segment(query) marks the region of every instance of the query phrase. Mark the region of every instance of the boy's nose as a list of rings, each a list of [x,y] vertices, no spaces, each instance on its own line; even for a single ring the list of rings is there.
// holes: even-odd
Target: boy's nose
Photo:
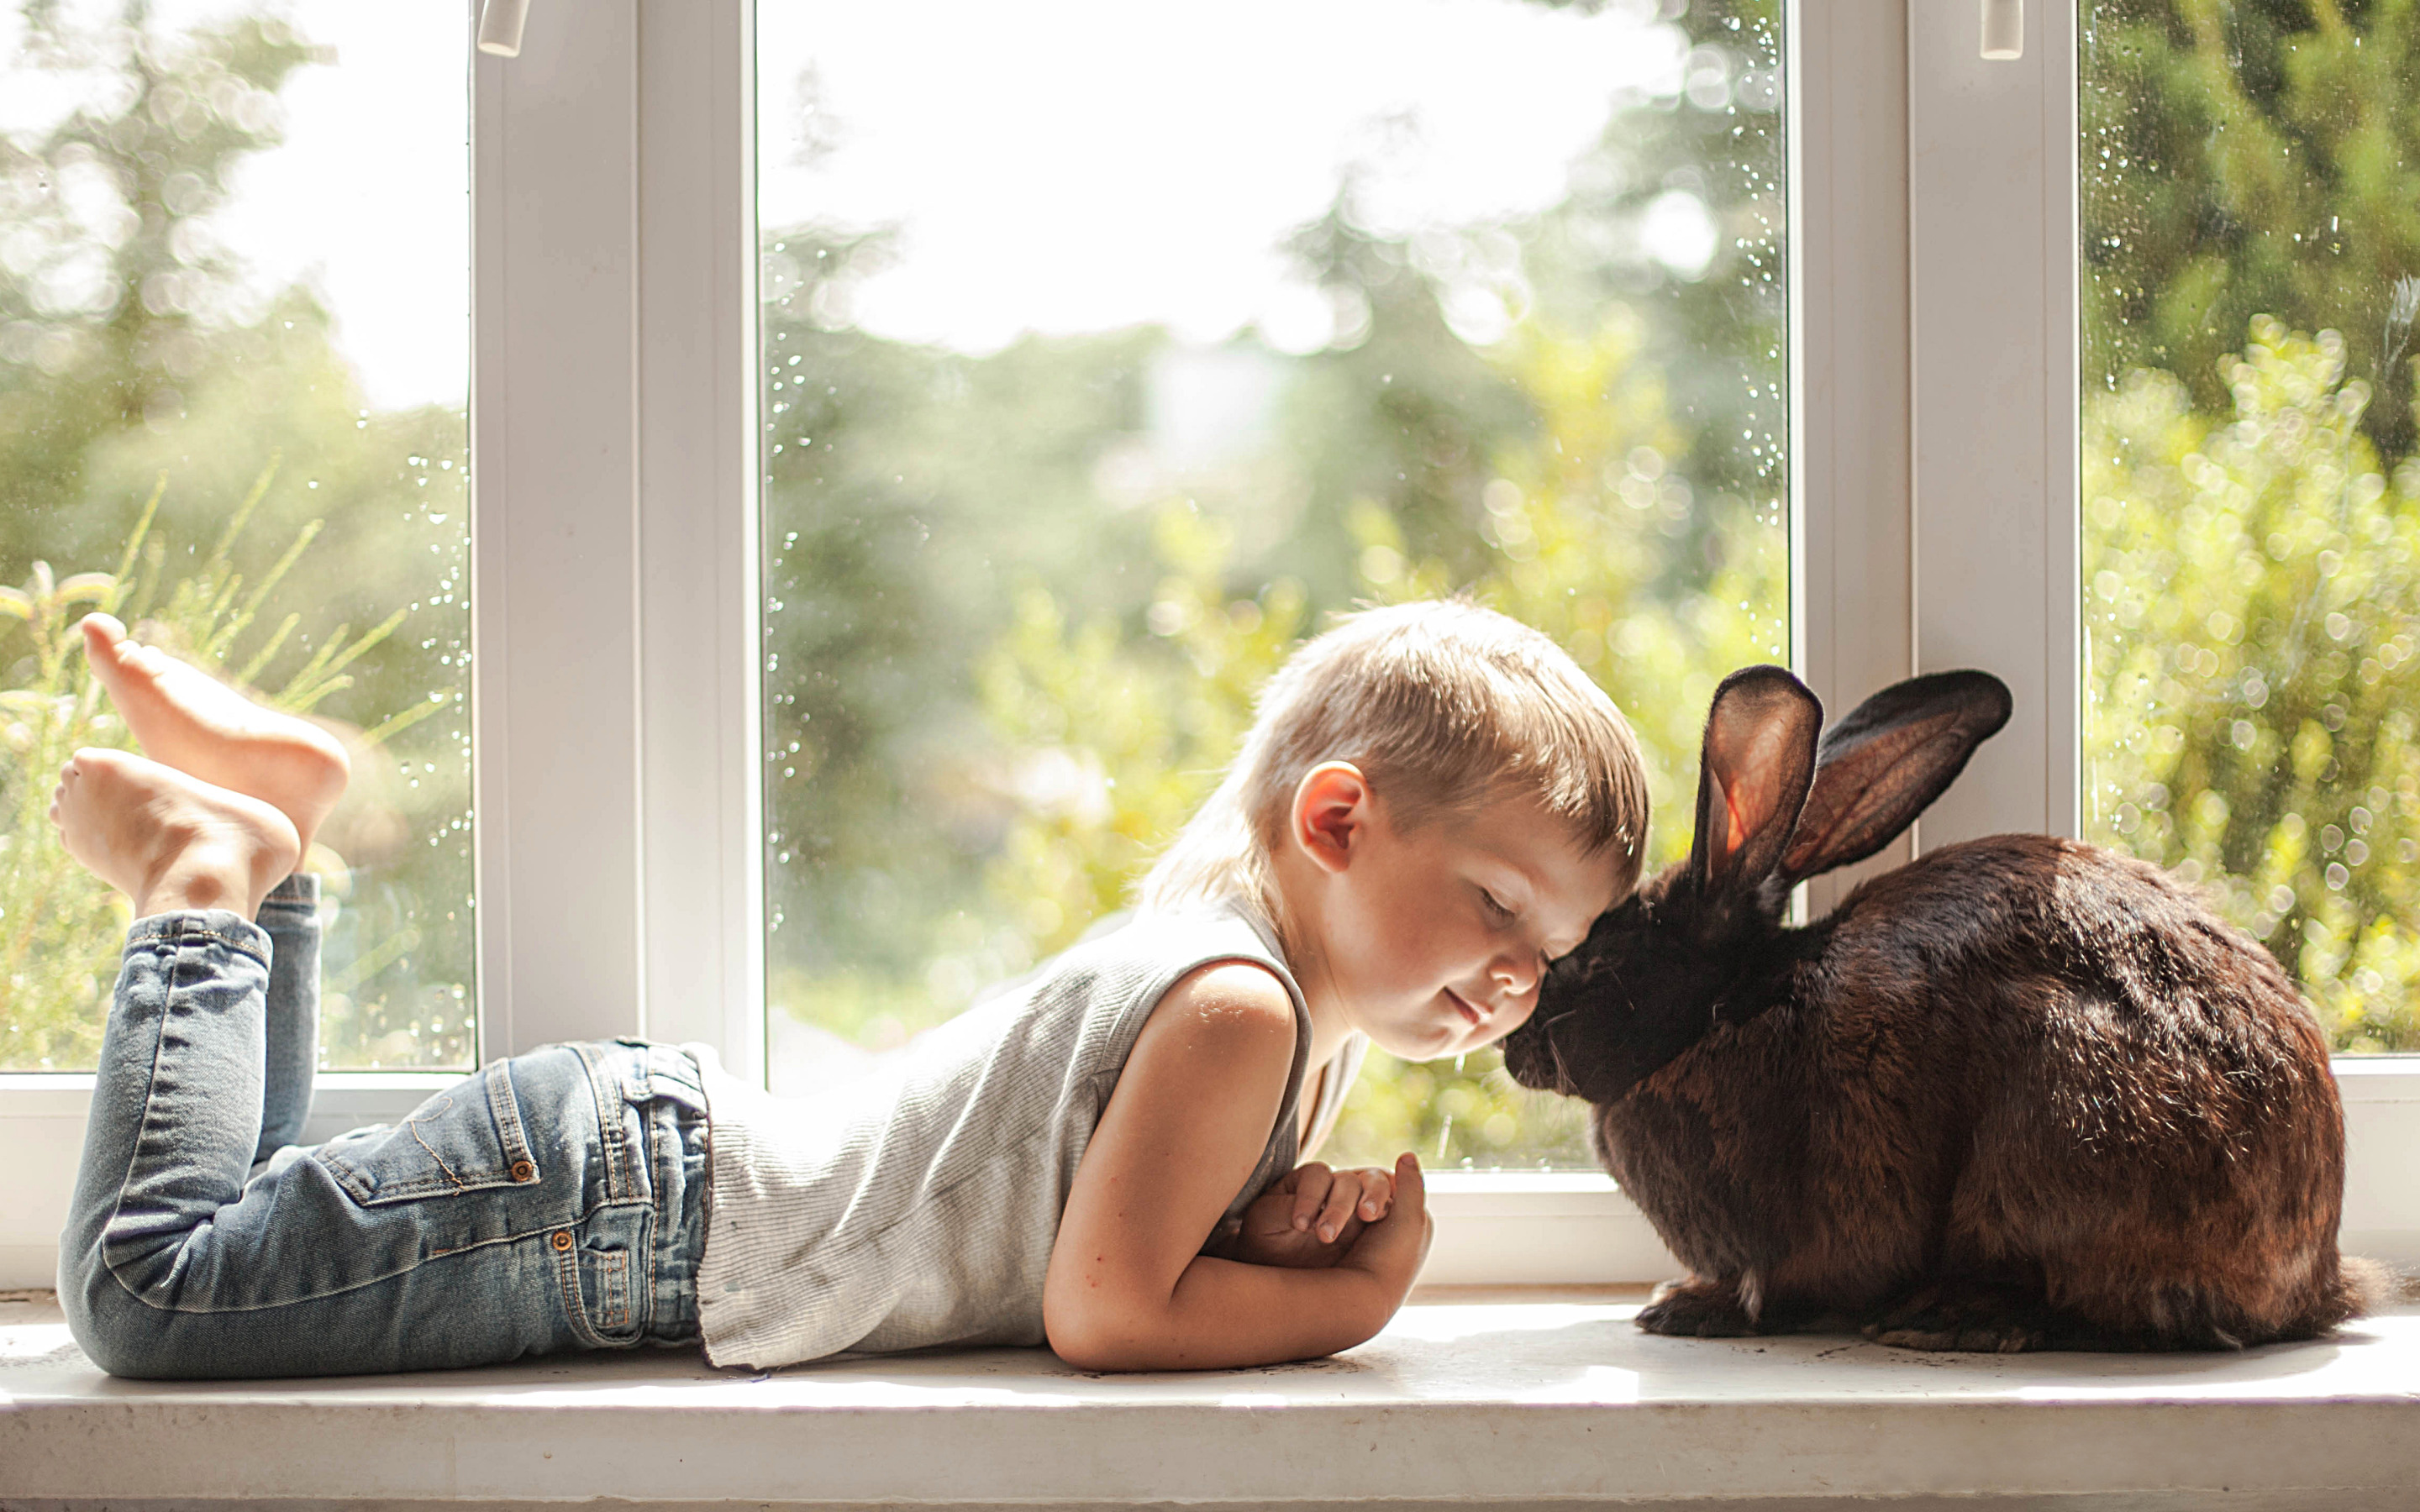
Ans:
[[[1507,956],[1499,957],[1491,968],[1491,978],[1507,996],[1524,996],[1536,987],[1541,974],[1539,964],[1532,960]]]

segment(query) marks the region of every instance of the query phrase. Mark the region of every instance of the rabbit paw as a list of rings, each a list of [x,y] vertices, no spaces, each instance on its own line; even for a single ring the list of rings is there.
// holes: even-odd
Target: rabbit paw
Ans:
[[[2037,1350],[2050,1347],[2050,1317],[2040,1301],[2009,1288],[1986,1284],[1951,1282],[1922,1288],[1862,1329],[1866,1336],[1886,1345],[1921,1350],[2010,1353]]]
[[[1747,1336],[1761,1332],[1732,1283],[1692,1278],[1660,1286],[1651,1303],[1637,1316],[1637,1325],[1647,1332],[1667,1335],[1701,1338]]]

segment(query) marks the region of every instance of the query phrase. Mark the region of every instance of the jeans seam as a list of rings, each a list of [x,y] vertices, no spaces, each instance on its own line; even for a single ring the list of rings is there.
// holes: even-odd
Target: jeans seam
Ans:
[[[416,1112],[404,1119],[402,1127],[429,1157],[456,1193],[467,1192],[472,1189],[421,1134],[419,1127],[422,1120]],[[430,1101],[439,1104],[435,1111],[441,1114],[452,1108],[452,1098],[442,1095]]]
[[[270,964],[266,954],[252,942],[186,919],[178,921],[173,930],[164,926],[140,934],[130,930],[129,948],[149,949],[164,946],[178,949],[187,945],[216,943],[234,950],[266,966]],[[138,921],[135,930],[140,930],[142,921]]]
[[[142,1157],[146,1135],[150,1129],[169,1009],[175,998],[183,959],[182,949],[170,950],[165,985],[154,1027],[154,1045],[149,1072],[147,1077],[144,1109],[130,1149],[126,1167],[117,1181],[108,1218],[104,1221],[95,1242],[100,1260],[115,1284],[134,1300],[155,1310],[176,1311],[179,1309],[157,1307],[119,1272],[118,1262],[113,1257],[111,1237],[121,1217],[132,1175]],[[177,1246],[180,1258],[183,1246],[181,1240]]]
[[[553,1232],[582,1227],[598,1213],[613,1208],[638,1206],[635,1202],[605,1202],[566,1222],[551,1222],[541,1227],[429,1254],[397,1269],[324,1291],[240,1306],[197,1307],[168,1305],[152,1301],[125,1283],[112,1268],[112,1276],[132,1299],[152,1311],[189,1316],[233,1315],[296,1306],[334,1298],[409,1273],[430,1262],[501,1245],[551,1236]],[[619,1348],[613,1341],[604,1341],[599,1347]]]
[[[628,1166],[628,1156],[622,1120],[628,1116],[628,1104],[621,1093],[621,1079],[614,1075],[610,1097],[603,1073],[584,1044],[574,1042],[566,1045],[581,1060],[596,1113],[600,1149],[604,1158],[606,1186],[608,1200],[628,1200],[636,1196]]]
[[[631,1286],[641,1337],[652,1335],[659,1320],[659,1289],[662,1253],[678,1238],[680,1213],[666,1211],[666,1196],[679,1187],[676,1179],[680,1143],[671,1127],[674,1104],[667,1099],[641,1110],[641,1127],[650,1188],[650,1213],[643,1227],[642,1261]]]
[[[532,1167],[534,1180],[537,1176],[535,1160],[529,1149],[525,1130],[518,1108],[518,1097],[512,1087],[507,1060],[499,1060],[489,1067],[487,1076],[490,1115],[496,1119],[508,1172],[517,1165],[527,1164]]]
[[[579,1247],[576,1238],[572,1246],[553,1252],[559,1292],[567,1319],[587,1348],[605,1350],[629,1347],[622,1342],[605,1338],[586,1316],[584,1293],[580,1282]],[[568,1231],[572,1225],[553,1231]]]

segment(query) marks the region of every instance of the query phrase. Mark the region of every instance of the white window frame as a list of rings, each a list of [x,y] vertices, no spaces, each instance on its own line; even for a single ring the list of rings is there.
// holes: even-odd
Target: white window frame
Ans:
[[[481,1057],[563,1039],[634,1034],[714,1044],[735,1074],[766,1074],[762,910],[752,0],[540,0],[517,59],[477,56],[473,75],[473,698]],[[2028,5],[2023,60],[1981,61],[1977,6],[1928,0],[1792,0],[1787,14],[1793,650],[1800,671],[1836,706],[1911,671],[1986,664],[2011,684],[2018,713],[1909,841],[1863,871],[1952,840],[2010,828],[2077,832],[2079,756],[2074,14],[2071,5]],[[1569,1283],[1652,1280],[1675,1268],[1637,1210],[1603,1176],[1438,1173],[1431,1282]],[[0,1288],[46,1284],[89,1097],[89,1075],[0,1074]],[[2420,1057],[2338,1060],[2350,1139],[2345,1236],[2349,1249],[2420,1263]],[[312,1135],[403,1112],[442,1075],[333,1073],[321,1076]],[[1855,875],[1809,888],[1824,908]]]

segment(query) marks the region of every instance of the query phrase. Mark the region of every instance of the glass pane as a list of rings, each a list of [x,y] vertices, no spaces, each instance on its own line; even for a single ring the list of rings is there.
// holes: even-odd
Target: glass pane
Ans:
[[[2202,883],[2227,919],[2259,938],[2300,981],[2340,1051],[2420,1051],[2420,455],[2412,341],[2420,275],[2420,119],[2403,103],[2420,96],[2420,29],[2397,7],[2200,6],[2175,0],[2092,0],[2082,8],[2085,575],[2087,833]]]
[[[775,1086],[798,1090],[959,1010],[975,991],[1050,954],[1113,908],[1228,762],[1262,678],[1333,609],[1464,587],[1558,637],[1637,721],[1654,764],[1658,860],[1683,845],[1699,722],[1721,671],[1787,654],[1779,12],[1777,5],[1372,0],[1140,7],[1092,0],[878,8],[826,2],[758,10],[765,442],[769,980]],[[1444,1164],[1587,1164],[1577,1108],[1512,1088],[1492,1051],[1455,1064],[1368,1066],[1329,1155],[1375,1158],[1407,1147]]]
[[[129,908],[64,856],[44,815],[54,773],[76,746],[132,744],[87,682],[71,626],[97,606],[268,701],[320,718],[353,743],[355,782],[308,857],[335,905],[326,946],[321,1057],[328,1067],[460,1067],[473,1059],[465,394],[468,370],[467,52],[458,8],[342,4],[54,4],[0,0],[0,1068],[69,1069],[92,1063]]]

